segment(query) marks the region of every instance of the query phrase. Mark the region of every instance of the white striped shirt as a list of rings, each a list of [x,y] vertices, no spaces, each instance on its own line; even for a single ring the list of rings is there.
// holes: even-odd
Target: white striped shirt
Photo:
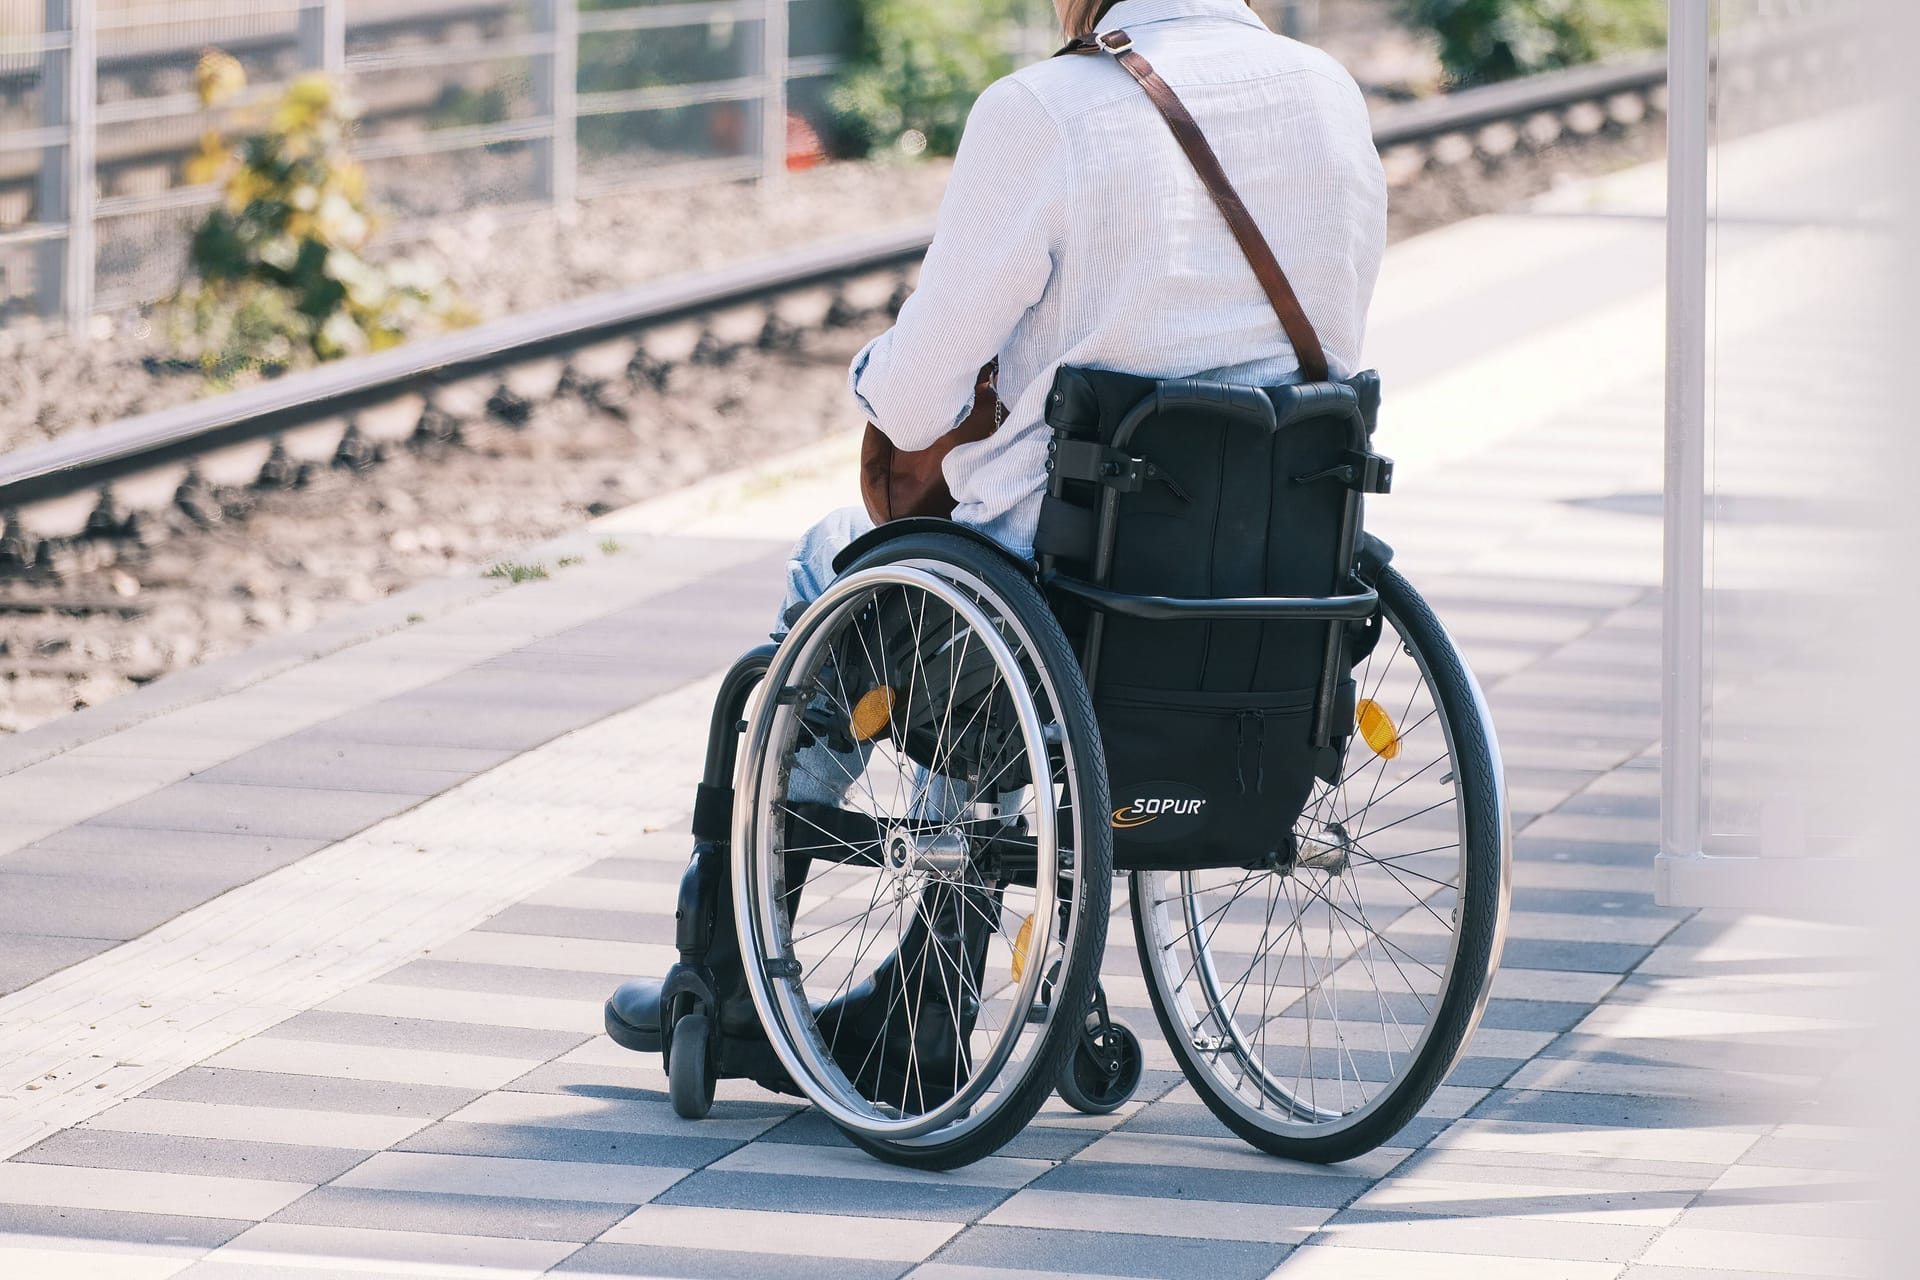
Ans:
[[[1111,57],[1089,55],[1054,59],[1024,68],[987,89],[970,115],[917,287],[891,329],[868,344],[851,365],[851,385],[860,410],[904,450],[924,449],[967,416],[979,366],[998,354],[1007,421],[990,439],[954,450],[944,467],[961,519],[1023,553],[1031,548],[1044,481],[1044,402],[1056,368],[1066,363],[1161,377],[1200,376],[1270,385],[1297,376],[1297,359],[1228,226],[1144,91]],[[1361,94],[1349,74],[1325,53],[1269,32],[1242,0],[1120,0],[1102,29],[1124,29],[1194,114],[1290,279],[1322,341],[1335,378],[1358,372],[1366,312],[1384,251],[1387,189]]]

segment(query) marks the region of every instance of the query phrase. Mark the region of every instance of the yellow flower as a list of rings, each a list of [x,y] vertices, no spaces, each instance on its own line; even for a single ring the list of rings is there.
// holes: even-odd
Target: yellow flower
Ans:
[[[224,170],[230,158],[230,152],[217,130],[207,129],[201,136],[198,149],[186,162],[183,169],[184,176],[189,184],[200,185],[215,181]]]
[[[325,119],[334,105],[334,89],[328,78],[322,73],[308,73],[298,77],[290,84],[274,114],[272,126],[275,132],[287,134],[312,130]]]
[[[218,49],[209,48],[202,55],[195,69],[194,78],[195,89],[202,106],[211,108],[231,98],[246,87],[247,79],[244,69],[237,59]]]

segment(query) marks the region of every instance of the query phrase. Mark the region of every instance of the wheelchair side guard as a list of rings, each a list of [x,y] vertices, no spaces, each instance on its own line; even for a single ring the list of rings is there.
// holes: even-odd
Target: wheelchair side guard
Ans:
[[[952,520],[934,517],[908,517],[884,523],[857,538],[835,556],[832,566],[836,574],[845,572],[847,568],[874,549],[896,538],[915,534],[938,533],[964,538],[996,553],[1030,580],[1038,581],[1038,565],[1017,555],[979,529]]]
[[[1363,532],[1358,552],[1358,572],[1362,580],[1376,586],[1380,573],[1392,560],[1394,552],[1392,547],[1374,534]]]

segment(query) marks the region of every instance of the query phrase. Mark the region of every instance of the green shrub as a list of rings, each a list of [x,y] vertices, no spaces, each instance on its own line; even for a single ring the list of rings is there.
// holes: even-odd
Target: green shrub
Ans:
[[[271,110],[261,131],[233,148],[210,128],[186,170],[189,181],[221,184],[221,199],[193,232],[189,255],[192,276],[168,306],[167,322],[176,346],[218,383],[228,384],[246,373],[270,373],[307,360],[325,360],[395,346],[420,328],[454,323],[460,318],[437,271],[412,263],[374,264],[363,256],[378,225],[365,194],[365,172],[346,152],[353,110],[327,76],[309,73],[295,80]],[[211,110],[245,86],[235,60],[215,51],[203,58],[196,79],[202,102]]]
[[[1439,39],[1441,61],[1453,82],[1462,86],[1492,82],[1585,63],[1619,53],[1662,45],[1665,37],[1666,0],[1402,0],[1408,21],[1432,31]]]
[[[1012,69],[1011,24],[1021,0],[951,0],[933,5],[923,0],[860,0],[859,31],[854,58],[829,98],[848,148],[862,154],[896,144],[911,155],[924,151],[950,156],[957,148],[967,114],[979,92]]]

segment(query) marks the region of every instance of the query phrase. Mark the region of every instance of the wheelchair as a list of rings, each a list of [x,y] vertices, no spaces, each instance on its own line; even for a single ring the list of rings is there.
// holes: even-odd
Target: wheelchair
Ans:
[[[1320,1163],[1350,1159],[1387,1141],[1416,1114],[1459,1058],[1484,1006],[1497,965],[1510,886],[1510,822],[1495,731],[1474,676],[1435,615],[1364,528],[1363,498],[1389,491],[1392,462],[1372,450],[1379,379],[1257,387],[1065,367],[1050,392],[1048,481],[1033,560],[949,520],[911,519],[884,524],[842,552],[833,582],[779,640],[742,656],[717,695],[675,924],[680,958],[663,980],[626,983],[606,1004],[606,1030],[620,1045],[664,1055],[672,1107],[689,1119],[708,1114],[718,1078],[744,1078],[809,1100],[856,1145],[890,1163],[945,1170],[991,1154],[1017,1135],[1052,1094],[1089,1115],[1116,1111],[1140,1085],[1147,1056],[1101,980],[1116,876],[1124,876],[1145,1001],[1129,977],[1124,1007],[1150,1007],[1174,1062],[1224,1126],[1264,1152]]]

